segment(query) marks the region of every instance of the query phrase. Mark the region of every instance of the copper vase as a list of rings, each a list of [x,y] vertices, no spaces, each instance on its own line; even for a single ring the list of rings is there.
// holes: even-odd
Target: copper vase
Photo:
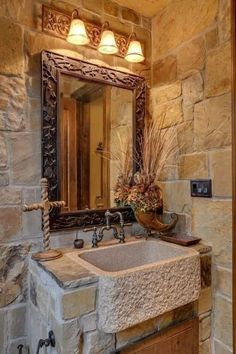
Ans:
[[[161,216],[159,214],[157,217],[157,213],[154,211],[142,212],[144,211],[135,210],[135,215],[136,219],[140,225],[149,230],[152,230],[161,233],[167,233],[172,229],[174,228],[178,220],[178,215],[174,213],[172,214],[171,215],[171,222],[167,224],[162,222],[161,220]]]

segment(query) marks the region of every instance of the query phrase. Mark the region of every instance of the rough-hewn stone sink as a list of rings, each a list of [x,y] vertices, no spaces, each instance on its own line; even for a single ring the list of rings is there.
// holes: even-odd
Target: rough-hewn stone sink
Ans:
[[[196,300],[198,298],[200,290],[200,266],[199,255],[196,251],[167,243],[161,241],[151,240],[146,241],[142,240],[125,244],[104,247],[93,250],[83,251],[77,257],[77,261],[82,265],[98,275],[99,279],[98,307],[99,315],[99,326],[104,332],[111,333],[120,331],[149,319]],[[71,258],[76,256],[71,254]]]

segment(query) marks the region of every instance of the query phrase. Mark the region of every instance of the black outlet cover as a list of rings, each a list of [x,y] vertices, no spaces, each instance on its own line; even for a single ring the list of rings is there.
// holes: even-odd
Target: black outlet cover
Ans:
[[[212,196],[212,183],[211,179],[199,179],[197,180],[192,180],[190,181],[191,189],[191,196],[194,197],[200,197],[211,198]]]

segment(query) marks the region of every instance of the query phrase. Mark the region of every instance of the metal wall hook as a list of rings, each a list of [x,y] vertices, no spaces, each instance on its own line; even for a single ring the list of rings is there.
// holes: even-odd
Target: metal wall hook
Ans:
[[[50,330],[48,334],[48,339],[45,340],[46,343],[45,344],[46,347],[51,346],[51,347],[55,347],[55,343],[56,344],[54,332],[51,330]]]
[[[39,354],[40,350],[43,346],[47,347],[52,346],[50,347],[55,347],[55,342],[56,344],[54,332],[51,329],[48,334],[48,338],[46,339],[40,339],[38,343],[36,354]]]
[[[23,344],[19,344],[17,347],[17,348],[19,352],[19,354],[22,354],[24,352],[22,351],[24,346]]]

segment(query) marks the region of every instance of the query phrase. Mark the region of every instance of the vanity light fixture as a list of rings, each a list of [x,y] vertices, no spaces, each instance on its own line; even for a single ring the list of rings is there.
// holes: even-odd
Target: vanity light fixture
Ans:
[[[138,63],[144,61],[145,57],[144,57],[142,49],[141,44],[137,39],[136,35],[134,32],[130,34],[128,41],[128,48],[126,53],[125,58],[128,62]]]
[[[106,54],[114,54],[118,53],[119,50],[117,46],[114,34],[110,29],[109,24],[106,20],[102,27],[101,40],[98,47],[98,51],[101,53]]]
[[[87,45],[90,41],[90,40],[87,34],[84,22],[83,22],[79,16],[79,12],[76,8],[72,13],[72,15],[70,27],[69,32],[66,39],[69,42],[76,45]]]
[[[87,20],[83,21],[80,13],[80,9],[76,9],[70,14],[62,12],[59,10],[43,5],[42,8],[42,30],[47,33],[54,36],[65,39],[69,42],[76,45],[85,45],[102,53],[111,55],[112,54],[125,59],[129,62],[134,63],[139,63],[144,61],[143,46],[137,38],[134,32],[128,36],[112,31],[107,21],[102,25],[93,23]]]

